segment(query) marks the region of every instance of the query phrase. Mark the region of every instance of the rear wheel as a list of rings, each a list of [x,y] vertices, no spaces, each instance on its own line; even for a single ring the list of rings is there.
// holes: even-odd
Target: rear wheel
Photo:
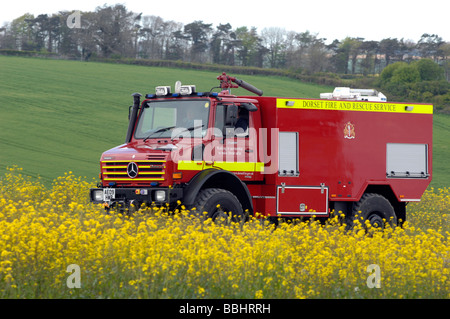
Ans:
[[[349,228],[353,227],[353,222],[356,218],[360,217],[363,223],[368,220],[373,228],[384,228],[386,222],[392,227],[396,227],[394,226],[397,225],[397,220],[394,209],[390,202],[386,198],[381,195],[374,193],[367,193],[362,196],[360,200],[353,205],[353,209],[351,218],[348,224]]]
[[[202,213],[207,212],[206,216],[214,221],[227,221],[230,219],[235,222],[245,220],[245,216],[241,204],[235,195],[226,190],[217,188],[208,188],[200,191],[195,201],[194,206],[197,212]]]

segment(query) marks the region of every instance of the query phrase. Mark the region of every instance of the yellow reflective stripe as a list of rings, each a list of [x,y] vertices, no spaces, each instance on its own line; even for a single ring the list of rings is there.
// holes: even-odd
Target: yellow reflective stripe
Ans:
[[[164,160],[139,160],[133,159],[131,160],[109,160],[101,161],[101,163],[121,163],[138,162],[150,163],[159,162],[167,162]]]
[[[161,175],[163,174],[162,170],[161,172],[139,172],[139,176],[142,175]],[[129,173],[125,172],[106,172],[105,175],[126,175]]]
[[[178,161],[178,170],[192,170],[199,171],[205,168],[218,168],[230,171],[251,172],[264,172],[264,163],[260,162],[216,162],[209,164],[203,165],[204,163],[200,161]]]
[[[218,168],[219,168],[230,171],[250,172],[254,172],[255,170],[255,164],[257,163],[251,162],[214,162],[212,166]]]
[[[185,161],[181,160],[183,161],[178,161],[178,170],[198,170],[198,171],[202,170],[203,166],[203,162],[201,161]]]
[[[105,181],[162,181],[165,179],[163,178],[133,178],[135,179],[129,178],[104,178]]]
[[[145,172],[139,171],[139,175],[161,175],[165,172],[162,171],[156,172]],[[107,173],[110,174],[116,174],[113,172],[111,173]]]
[[[292,109],[303,109],[326,110],[351,111],[381,112],[394,113],[428,114],[433,114],[433,105],[429,104],[394,103],[386,102],[349,101],[335,100],[319,100],[297,99],[277,99],[277,108]]]
[[[260,162],[256,162],[258,163],[255,163],[255,172],[258,172],[263,173],[264,171],[264,163]]]

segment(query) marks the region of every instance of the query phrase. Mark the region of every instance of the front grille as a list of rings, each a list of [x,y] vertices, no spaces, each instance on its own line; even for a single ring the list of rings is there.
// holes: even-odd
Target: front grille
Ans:
[[[113,182],[117,182],[148,183],[154,181],[160,181],[164,180],[164,177],[166,165],[165,157],[160,157],[159,159],[139,160],[134,161],[124,160],[115,160],[101,161],[101,167],[104,181]],[[133,179],[133,174],[129,174],[128,169],[129,163],[135,163],[137,166],[137,174]]]
[[[147,155],[147,159],[150,160],[161,161],[165,162],[166,155],[164,154],[149,154],[151,155]]]

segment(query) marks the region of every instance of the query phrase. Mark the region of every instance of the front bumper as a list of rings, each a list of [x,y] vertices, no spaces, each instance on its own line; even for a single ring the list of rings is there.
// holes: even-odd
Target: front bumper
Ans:
[[[183,198],[183,190],[180,188],[161,188],[154,187],[150,188],[90,188],[90,200],[92,203],[101,204],[106,203],[110,204],[115,203],[120,203],[127,204],[133,201],[141,203],[154,203],[158,205],[167,203],[171,205],[175,203]]]

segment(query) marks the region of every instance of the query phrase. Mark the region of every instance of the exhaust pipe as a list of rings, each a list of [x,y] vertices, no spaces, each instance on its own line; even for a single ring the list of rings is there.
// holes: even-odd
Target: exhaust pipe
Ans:
[[[125,143],[129,143],[131,140],[133,132],[134,132],[135,124],[138,112],[140,105],[140,97],[143,96],[139,93],[134,93],[132,94],[134,101],[132,108],[131,116],[130,116],[128,129],[126,138]]]

